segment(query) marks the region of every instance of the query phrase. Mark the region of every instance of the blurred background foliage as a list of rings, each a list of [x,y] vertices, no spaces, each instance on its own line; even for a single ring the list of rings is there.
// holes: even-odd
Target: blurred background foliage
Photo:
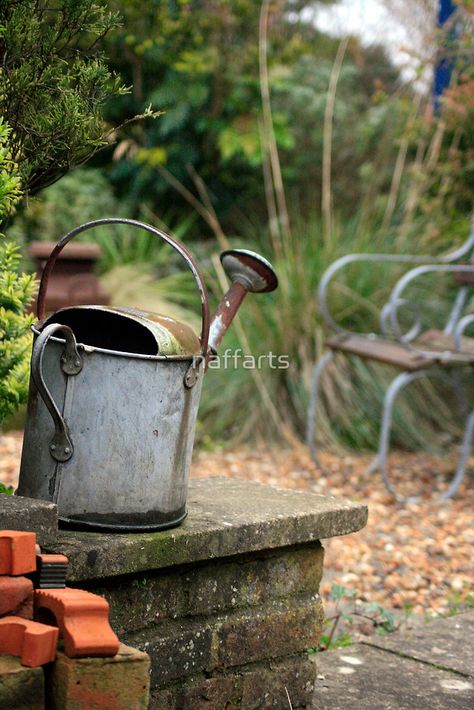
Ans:
[[[402,76],[382,44],[365,45],[357,36],[333,37],[316,29],[311,11],[332,1],[172,0],[110,0],[106,7],[115,21],[96,46],[109,74],[109,95],[100,103],[101,123],[91,160],[18,207],[7,234],[23,246],[36,238],[55,240],[78,223],[106,215],[132,216],[166,228],[190,245],[204,269],[215,303],[225,285],[215,253],[229,244],[263,251],[274,263],[281,281],[277,292],[245,301],[239,321],[227,336],[224,346],[258,354],[288,354],[291,366],[286,370],[210,370],[204,390],[199,429],[201,441],[210,443],[278,436],[290,442],[303,433],[311,368],[321,351],[324,335],[314,293],[322,273],[335,258],[354,251],[413,253],[444,253],[467,237],[474,192],[474,82],[472,58],[472,2],[458,2],[461,23],[456,54],[434,26],[425,28],[435,52],[450,52],[454,62],[453,80],[438,113],[434,112],[430,83],[418,78],[437,60],[434,53],[411,81]],[[179,262],[150,237],[110,228],[97,234],[104,253],[99,268],[115,302],[177,312],[196,324],[197,303],[189,276],[181,274]],[[323,388],[327,413],[321,424],[322,441],[372,449],[377,439],[381,391],[392,370],[357,362],[336,362]],[[368,331],[398,274],[354,268],[330,297],[337,318]],[[394,437],[399,445],[415,449],[425,437],[442,444],[440,422],[449,416],[448,440],[456,431],[456,422],[446,410],[445,394],[421,383],[398,411]],[[449,292],[449,283],[436,285],[435,308]],[[155,115],[155,120],[133,120],[136,116]],[[416,0],[423,7],[437,3]],[[83,37],[77,45],[88,51]]]

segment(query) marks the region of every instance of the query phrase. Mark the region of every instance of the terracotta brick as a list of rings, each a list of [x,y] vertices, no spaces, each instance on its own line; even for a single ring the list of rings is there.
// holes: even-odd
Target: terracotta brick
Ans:
[[[44,710],[44,676],[43,669],[39,667],[35,668],[29,668],[22,666],[18,658],[11,656],[2,656],[0,659],[0,708],[7,710]]]
[[[36,536],[34,532],[22,532],[7,530],[0,530],[0,575],[23,575],[32,572],[36,570]]]
[[[51,662],[55,658],[58,636],[58,629],[50,626],[14,616],[8,616],[0,619],[0,654],[7,654],[20,657],[21,663],[26,666],[32,667]]]
[[[0,618],[8,614],[17,616],[28,619],[33,619],[33,583],[25,577],[16,577],[2,576],[0,579]]]
[[[147,710],[149,702],[149,658],[147,654],[121,644],[118,653],[114,657],[96,658],[70,658],[60,651],[56,661],[47,671],[46,681],[48,708],[54,710]]]
[[[109,604],[104,598],[86,591],[77,589],[65,588],[61,589],[35,590],[34,600],[35,606],[35,618],[41,619],[42,609],[46,609],[54,614],[64,640],[64,646],[65,654],[70,657],[93,656],[115,656],[119,648],[119,640],[109,625]]]

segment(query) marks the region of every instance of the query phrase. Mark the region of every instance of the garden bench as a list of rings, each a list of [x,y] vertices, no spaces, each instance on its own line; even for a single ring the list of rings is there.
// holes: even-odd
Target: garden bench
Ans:
[[[376,361],[397,367],[402,371],[392,381],[385,393],[377,454],[369,470],[380,470],[386,488],[397,500],[406,500],[395,489],[390,479],[387,461],[394,404],[400,391],[416,380],[431,377],[441,379],[453,387],[456,402],[465,421],[461,451],[456,471],[450,484],[439,498],[444,499],[455,495],[463,479],[474,432],[474,411],[470,412],[458,376],[460,368],[474,366],[474,338],[465,337],[465,330],[474,323],[474,313],[468,313],[474,286],[474,220],[469,237],[460,248],[439,259],[414,255],[372,254],[349,254],[335,261],[323,274],[318,291],[320,311],[324,322],[336,333],[325,341],[326,350],[313,369],[308,412],[306,438],[312,457],[316,462],[315,430],[321,375],[336,353]],[[357,262],[388,264],[401,264],[410,267],[396,282],[379,314],[380,334],[354,332],[342,327],[333,318],[328,307],[328,289],[335,276],[345,267]],[[443,273],[454,277],[449,293],[451,299],[446,320],[441,330],[425,323],[426,317],[423,308],[427,302],[415,302],[408,297],[409,287],[424,275],[433,275],[438,279]],[[402,324],[408,314],[411,318],[407,327]]]

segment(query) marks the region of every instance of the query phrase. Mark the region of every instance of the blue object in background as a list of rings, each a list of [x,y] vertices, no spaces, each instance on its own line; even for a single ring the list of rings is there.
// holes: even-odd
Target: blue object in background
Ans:
[[[450,82],[453,64],[453,60],[448,58],[443,57],[443,47],[441,47],[441,56],[435,67],[434,74],[433,99],[434,108],[437,113],[440,108],[440,99],[444,91],[448,86]],[[456,9],[456,4],[451,0],[439,0],[438,17],[438,26],[441,30],[444,25],[449,19]],[[455,38],[455,27],[449,33],[449,41]]]

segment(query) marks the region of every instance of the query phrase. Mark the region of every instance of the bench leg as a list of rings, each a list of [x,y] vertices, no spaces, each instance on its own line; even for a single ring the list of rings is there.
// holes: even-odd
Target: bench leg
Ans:
[[[377,454],[369,465],[366,470],[366,474],[369,475],[378,471],[380,467],[379,458],[379,454]]]
[[[334,355],[332,351],[327,351],[318,361],[313,369],[307,418],[306,441],[311,457],[314,463],[319,466],[316,453],[315,434],[317,409],[319,396],[319,387],[322,373],[328,363],[332,360]]]
[[[433,370],[421,370],[414,373],[401,373],[391,383],[386,393],[384,401],[378,453],[370,468],[371,472],[379,468],[386,489],[397,500],[401,502],[419,502],[419,497],[403,497],[396,492],[389,479],[388,466],[388,459],[393,410],[396,398],[401,390],[414,381],[426,377],[435,377],[445,380],[452,381],[444,372]],[[474,431],[474,411],[467,420],[459,462],[455,475],[448,489],[439,497],[444,500],[454,495],[458,489],[463,479],[472,442]]]
[[[447,491],[440,496],[441,500],[449,498],[455,495],[464,477],[465,471],[467,467],[469,455],[472,447],[474,431],[474,410],[467,419],[457,469],[452,481]]]

